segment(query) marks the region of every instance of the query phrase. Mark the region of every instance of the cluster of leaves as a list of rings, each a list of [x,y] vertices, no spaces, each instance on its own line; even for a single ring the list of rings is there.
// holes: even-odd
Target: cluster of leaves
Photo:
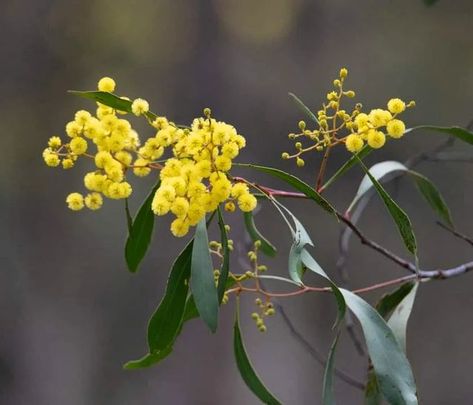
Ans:
[[[405,353],[405,341],[407,324],[421,277],[417,277],[394,292],[383,297],[375,308],[353,292],[338,287],[308,251],[314,244],[302,223],[268,191],[262,188],[261,198],[269,200],[275,207],[288,225],[293,237],[293,241],[288,258],[289,281],[302,290],[306,289],[303,279],[305,271],[311,271],[328,283],[327,291],[333,294],[339,312],[334,327],[334,340],[328,356],[324,378],[322,404],[334,404],[333,381],[335,356],[338,339],[347,308],[355,315],[361,324],[373,368],[368,377],[366,397],[373,404],[379,403],[383,396],[390,404],[417,404],[417,393],[413,374]],[[230,276],[230,254],[229,239],[220,207],[209,217],[198,224],[193,238],[177,257],[170,271],[166,291],[148,324],[148,353],[140,359],[125,364],[126,370],[148,367],[159,362],[171,353],[175,342],[187,321],[200,317],[213,333],[217,328],[219,307],[226,291],[235,287],[235,279]],[[374,191],[380,196],[395,224],[407,250],[417,263],[417,244],[412,225],[408,216],[386,191],[382,183],[400,174],[406,174],[413,179],[423,197],[445,224],[454,225],[448,208],[439,191],[429,179],[398,162],[390,161],[379,163],[368,169],[362,161],[372,150],[366,145],[360,152],[352,156],[318,191],[297,177],[278,169],[251,164],[237,164],[268,175],[282,182],[305,198],[310,200],[336,219],[359,217],[365,205],[360,203]],[[129,233],[125,248],[125,256],[130,272],[136,272],[150,244],[155,218],[151,210],[152,199],[159,182],[144,201],[134,218],[127,212]],[[237,366],[245,383],[262,402],[269,404],[281,403],[264,385],[253,368],[246,352],[240,328],[238,306],[234,327],[234,352]],[[340,213],[320,194],[356,165],[361,167],[365,175],[353,200],[344,214]],[[209,249],[208,228],[215,220],[218,224],[222,249],[222,260],[218,280],[215,284],[212,259]],[[131,111],[131,102],[103,92],[74,92],[121,111]],[[269,256],[277,255],[276,248],[258,231],[251,213],[244,213],[244,220],[249,236],[255,241],[259,241],[262,252]],[[407,130],[411,132],[425,130],[440,132],[473,145],[473,133],[458,127],[419,126]],[[310,110],[297,97],[292,96],[309,118],[315,118]]]

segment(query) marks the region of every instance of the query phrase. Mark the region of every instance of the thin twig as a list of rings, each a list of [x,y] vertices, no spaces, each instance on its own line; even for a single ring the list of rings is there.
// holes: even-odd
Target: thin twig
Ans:
[[[465,241],[471,245],[473,246],[473,239],[470,237],[466,235],[455,230],[439,221],[436,221],[436,224],[442,228],[446,230],[455,236]]]

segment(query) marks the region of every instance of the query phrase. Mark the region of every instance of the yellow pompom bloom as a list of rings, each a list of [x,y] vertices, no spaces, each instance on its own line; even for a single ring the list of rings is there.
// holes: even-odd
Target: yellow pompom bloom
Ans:
[[[77,136],[81,135],[82,131],[82,126],[80,125],[75,121],[70,121],[66,126],[65,131],[66,129],[66,133],[69,137],[73,138]]]
[[[83,110],[80,110],[76,112],[75,117],[75,122],[81,126],[82,127],[86,125],[91,118],[91,114],[87,111]]]
[[[176,218],[171,224],[171,231],[174,236],[178,237],[182,237],[186,235],[188,233],[189,229],[189,222],[186,220],[182,218]]]
[[[227,171],[231,169],[232,164],[231,159],[225,156],[218,156],[215,160],[215,166],[218,170],[223,171]]]
[[[60,164],[60,160],[57,154],[53,152],[49,149],[45,149],[42,156],[43,156],[43,159],[47,166],[52,167],[56,167]]]
[[[68,195],[66,199],[66,203],[68,204],[68,208],[74,211],[78,211],[82,209],[84,206],[84,200],[82,195],[78,193],[75,192]]]
[[[379,127],[384,126],[386,125],[388,121],[392,119],[392,116],[390,112],[382,109],[372,109],[368,116],[371,123],[374,127]]]
[[[143,115],[149,111],[149,104],[146,100],[139,98],[138,98],[133,101],[131,108],[134,115],[139,116]]]
[[[157,215],[161,216],[167,214],[170,210],[171,206],[171,202],[163,198],[157,193],[156,192],[153,199],[151,208],[155,215]]]
[[[101,151],[96,154],[94,159],[95,163],[95,165],[99,168],[103,168],[107,165],[111,163],[113,159],[112,155],[107,151]]]
[[[121,163],[126,166],[129,166],[131,163],[133,158],[132,155],[128,152],[124,151],[120,151],[115,154],[115,159],[119,161]]]
[[[150,174],[151,170],[148,166],[149,162],[148,160],[141,158],[137,158],[139,159],[136,159],[133,165],[133,172],[136,176],[140,177],[144,177]]]
[[[74,165],[74,161],[72,159],[68,158],[62,160],[62,165],[63,169],[69,169],[73,167]]]
[[[231,201],[230,201],[226,203],[224,207],[225,211],[230,212],[234,212],[236,208],[234,203]]]
[[[403,121],[397,119],[393,119],[388,123],[386,128],[387,132],[392,138],[396,138],[396,139],[400,138],[404,135],[405,129],[405,125]]]
[[[189,203],[187,199],[182,197],[177,197],[174,201],[171,206],[171,212],[178,217],[182,217],[186,216],[187,213],[189,208]]]
[[[103,204],[103,199],[100,193],[95,192],[87,195],[84,200],[85,204],[86,207],[92,210],[96,210],[100,209]]]
[[[114,80],[112,78],[108,77],[104,77],[99,80],[98,85],[97,87],[99,91],[109,92],[113,92],[115,90],[116,84]]]
[[[245,193],[238,197],[238,205],[241,211],[245,212],[249,212],[255,209],[257,205],[257,200],[255,196],[251,194],[247,193]]]
[[[239,153],[239,148],[237,144],[233,142],[231,142],[224,144],[222,147],[222,155],[230,159],[234,159]]]
[[[385,145],[386,139],[386,138],[383,132],[379,131],[373,129],[368,132],[368,139],[367,141],[369,146],[375,149],[378,149]]]
[[[231,196],[235,198],[237,198],[244,194],[248,194],[249,192],[248,185],[244,183],[240,182],[233,184],[233,186],[231,192]]]
[[[173,202],[176,197],[176,192],[175,188],[170,185],[165,184],[160,186],[156,193],[156,195],[160,198],[165,199],[166,201]]]
[[[107,174],[108,178],[114,182],[120,182],[122,181],[124,176],[123,169],[121,164],[115,160],[113,160],[104,166],[105,173]]]
[[[406,108],[406,106],[405,102],[398,98],[392,98],[394,99],[390,99],[387,105],[389,111],[394,114],[398,114],[403,112]]]
[[[358,152],[363,148],[364,144],[364,142],[360,135],[354,134],[350,134],[350,135],[346,137],[345,144],[347,150],[353,153],[357,153]]]
[[[189,225],[194,226],[205,216],[205,210],[203,206],[201,205],[201,201],[195,201],[197,202],[192,202],[189,207],[187,214],[187,218],[189,222]]]
[[[369,121],[369,119],[368,115],[364,113],[360,113],[355,117],[354,121],[358,128],[361,128],[367,125]]]
[[[54,136],[50,138],[48,142],[48,146],[52,149],[57,149],[61,146],[62,142],[60,138],[58,136]]]
[[[69,146],[70,146],[71,151],[77,155],[80,155],[86,152],[88,147],[87,142],[84,138],[77,136],[72,139]]]

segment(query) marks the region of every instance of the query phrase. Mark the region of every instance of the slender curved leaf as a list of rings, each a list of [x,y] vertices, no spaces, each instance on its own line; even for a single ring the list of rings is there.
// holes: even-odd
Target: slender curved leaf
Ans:
[[[364,405],[382,405],[382,395],[380,391],[374,370],[370,363],[370,368],[368,372],[367,381],[364,393],[365,395],[364,401]]]
[[[340,333],[338,332],[332,344],[327,360],[325,368],[323,381],[322,402],[323,405],[335,405],[335,400],[333,390],[333,381],[335,358],[335,353]]]
[[[446,127],[427,125],[422,125],[407,129],[404,133],[412,132],[420,130],[428,130],[447,134],[453,136],[458,139],[470,144],[473,144],[473,133],[465,128],[454,126],[450,127]]]
[[[260,250],[268,256],[273,257],[276,255],[277,251],[275,247],[265,238],[257,228],[254,221],[254,217],[252,212],[243,212],[245,226],[247,231],[253,242],[260,240],[261,244]]]
[[[294,101],[301,111],[310,119],[314,122],[318,124],[320,123],[314,113],[310,110],[310,108],[305,105],[295,94],[290,92],[289,95]]]
[[[155,193],[161,182],[157,183],[143,203],[135,217],[132,221],[129,228],[129,233],[125,247],[125,256],[128,268],[131,272],[136,272],[140,263],[144,257],[146,253],[150,243],[153,231],[155,217],[151,209],[152,201]]]
[[[239,324],[239,320],[238,309],[234,326],[234,353],[238,369],[244,381],[250,390],[264,403],[270,405],[281,405],[280,401],[275,398],[264,385],[254,370],[247,355],[242,339]]]
[[[450,211],[445,201],[442,196],[438,190],[430,180],[426,177],[412,170],[408,172],[413,176],[417,186],[422,195],[432,208],[442,220],[453,228],[454,227],[453,222]]]
[[[378,193],[381,197],[397,226],[401,236],[408,251],[415,255],[417,252],[417,248],[415,236],[413,232],[412,225],[408,216],[387,193],[382,186],[373,176],[360,159],[359,162],[365,172],[371,180]]]
[[[237,164],[238,166],[251,168],[259,171],[264,172],[282,180],[294,188],[306,195],[310,199],[314,201],[322,208],[326,211],[332,214],[336,213],[335,209],[331,205],[328,201],[306,183],[296,177],[285,172],[281,170],[269,167],[262,166],[251,164]]]
[[[179,332],[183,317],[188,291],[188,287],[191,270],[191,260],[193,248],[193,242],[191,241],[178,256],[173,265],[169,277],[165,294],[157,309],[149,321],[148,330],[148,342],[150,353],[155,353],[169,348],[173,343]]]
[[[218,282],[218,303],[221,304],[226,288],[229,270],[229,264],[230,258],[229,256],[230,252],[228,244],[228,237],[227,232],[222,214],[220,208],[217,209],[218,215],[218,222],[220,230],[221,237],[221,241],[223,252],[223,259],[220,271],[220,274]]]
[[[381,316],[386,319],[387,317],[400,303],[411,291],[416,283],[410,282],[403,284],[398,288],[392,292],[384,295],[376,305],[376,309]]]
[[[375,309],[358,296],[344,289],[340,290],[345,299],[347,305],[359,320],[363,330],[369,354],[373,364],[379,387],[384,397],[390,404],[417,405],[416,387],[412,371],[410,365],[393,332]]]
[[[415,283],[414,287],[411,290],[403,299],[398,305],[393,312],[387,323],[390,328],[393,332],[401,348],[406,352],[406,344],[407,324],[412,310],[418,287],[418,283]]]
[[[333,176],[323,184],[319,191],[321,192],[325,190],[339,178],[344,174],[357,163],[358,163],[358,159],[363,159],[374,150],[370,146],[366,144],[363,148],[349,159],[337,170]]]
[[[213,333],[216,331],[218,320],[218,297],[214,279],[212,261],[209,250],[209,244],[205,217],[199,223],[196,228],[192,253],[191,272],[190,287],[198,310],[201,317]]]

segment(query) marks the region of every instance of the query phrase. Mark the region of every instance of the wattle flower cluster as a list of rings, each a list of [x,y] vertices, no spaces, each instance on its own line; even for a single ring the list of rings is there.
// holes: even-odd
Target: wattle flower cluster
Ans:
[[[306,164],[300,155],[312,150],[321,151],[339,144],[344,144],[347,150],[353,153],[359,152],[366,143],[372,148],[377,149],[385,145],[387,138],[398,139],[404,135],[406,125],[398,117],[406,108],[415,106],[415,102],[411,101],[407,104],[398,98],[391,99],[387,104],[387,109],[373,109],[367,114],[362,112],[362,107],[361,103],[356,103],[353,109],[349,112],[342,108],[342,98],[355,98],[355,92],[351,90],[345,90],[344,85],[348,72],[346,68],[340,70],[339,78],[334,80],[334,90],[327,93],[327,100],[316,114],[317,128],[312,130],[308,129],[304,121],[299,122],[300,133],[289,133],[289,139],[306,139],[310,141],[310,145],[304,146],[299,140],[295,144],[296,151],[293,155],[286,152],[282,154],[282,159],[295,159],[298,166]]]
[[[84,176],[84,184],[89,194],[73,192],[67,196],[66,203],[71,210],[78,211],[86,207],[94,211],[102,206],[104,197],[111,199],[126,199],[132,194],[132,188],[126,176],[131,172],[140,178],[149,175],[153,169],[160,170],[160,185],[153,199],[152,208],[156,215],[164,215],[171,211],[176,217],[171,226],[172,233],[176,236],[183,236],[209,212],[215,211],[220,204],[224,202],[226,211],[233,212],[237,205],[243,211],[252,211],[258,202],[245,183],[231,181],[227,174],[232,166],[232,161],[246,144],[245,138],[232,126],[212,119],[209,108],[204,110],[205,116],[194,120],[190,128],[178,126],[164,117],[157,117],[150,113],[148,101],[138,98],[131,103],[130,110],[135,116],[144,116],[157,133],[141,146],[139,136],[133,129],[129,121],[123,118],[126,113],[100,103],[94,115],[84,109],[76,112],[74,119],[66,125],[65,131],[69,139],[65,143],[57,136],[51,137],[42,156],[48,166],[55,167],[61,165],[65,169],[72,168],[79,157],[84,157],[93,161],[95,168]],[[98,82],[99,91],[112,93],[115,89],[115,82],[107,76]],[[172,157],[161,159],[167,151],[172,151]]]
[[[206,213],[215,211],[220,203],[226,202],[225,209],[231,212],[235,210],[235,202],[242,211],[252,211],[256,206],[258,200],[250,193],[247,184],[239,182],[233,184],[227,175],[232,166],[232,161],[239,153],[240,149],[245,146],[245,138],[237,133],[234,127],[223,122],[219,122],[210,117],[210,111],[205,109],[206,117],[194,119],[190,130],[184,132],[184,136],[168,136],[168,127],[164,124],[163,128],[158,132],[157,137],[161,137],[163,133],[172,149],[174,157],[167,160],[160,174],[161,184],[154,197],[152,204],[152,208],[155,214],[162,215],[172,212],[176,217],[171,226],[172,233],[178,237],[187,234],[190,226],[194,226],[204,217]]]

